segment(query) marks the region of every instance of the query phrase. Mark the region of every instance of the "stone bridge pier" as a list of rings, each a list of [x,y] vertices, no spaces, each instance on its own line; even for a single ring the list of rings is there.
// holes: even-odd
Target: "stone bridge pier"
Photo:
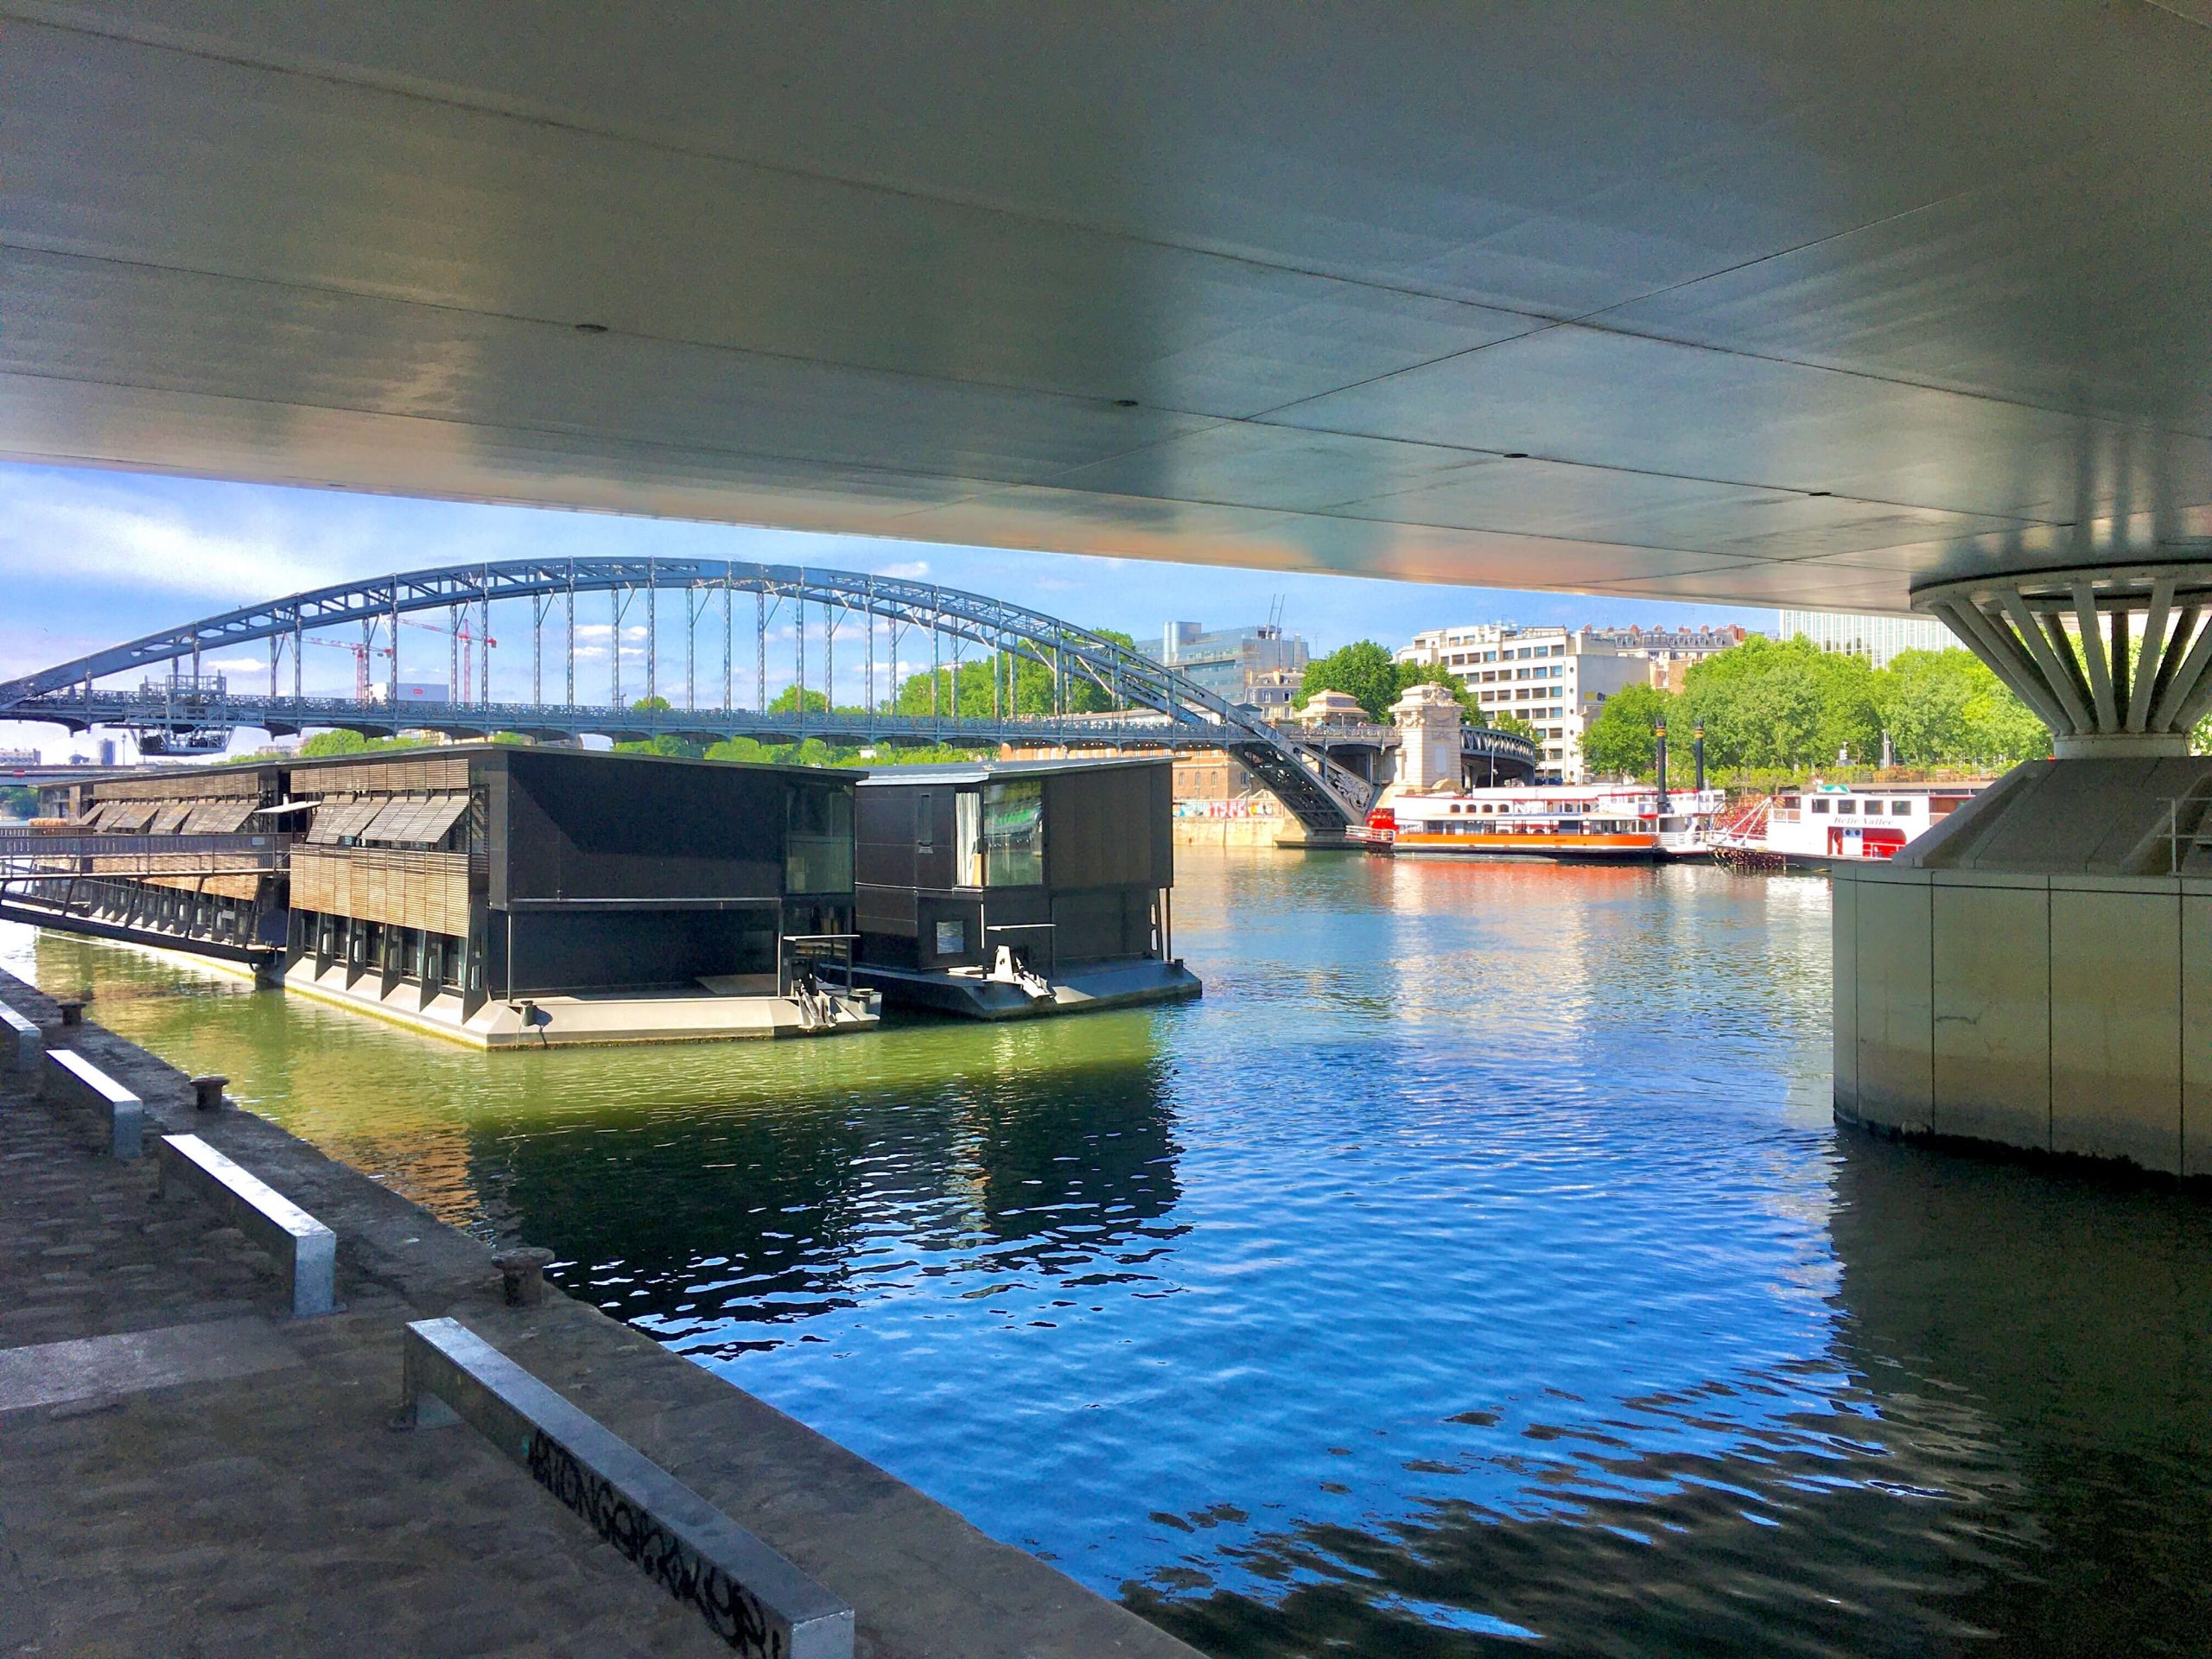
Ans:
[[[2114,1160],[2175,1176],[2212,1173],[2212,758],[2190,756],[2189,734],[2212,704],[2212,563],[2072,568],[1923,587],[1913,594],[2052,727],[2055,758],[2024,763],[1885,865],[1837,868],[1834,887],[1834,1107],[1839,1119],[1893,1134]]]

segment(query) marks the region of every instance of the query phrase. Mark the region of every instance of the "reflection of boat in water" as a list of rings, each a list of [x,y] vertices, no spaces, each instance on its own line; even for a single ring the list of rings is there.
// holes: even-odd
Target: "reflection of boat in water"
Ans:
[[[1725,798],[1716,790],[1661,791],[1656,786],[1631,785],[1530,785],[1441,792],[1404,792],[1371,811],[1363,830],[1354,833],[1371,851],[1392,854],[1636,862],[1698,855],[1707,850],[1707,833]]]
[[[1910,840],[1967,803],[1988,785],[1988,779],[1891,785],[1828,785],[1815,780],[1804,787],[1789,789],[1752,801],[1718,824],[1710,837],[1713,850],[1723,862],[1766,868],[1822,868],[1836,863],[1890,860]]]

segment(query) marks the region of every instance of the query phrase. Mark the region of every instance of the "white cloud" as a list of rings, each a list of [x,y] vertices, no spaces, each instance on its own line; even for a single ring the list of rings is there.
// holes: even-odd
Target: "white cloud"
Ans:
[[[893,563],[880,567],[875,574],[887,577],[909,580],[920,580],[927,578],[931,572],[931,564],[926,561],[917,560]]]
[[[0,516],[8,521],[0,540],[0,576],[28,581],[54,575],[56,549],[66,549],[69,577],[75,582],[200,596],[226,605],[341,581],[357,562],[346,549],[314,546],[313,538],[207,528],[167,504],[118,498],[121,492],[48,486],[34,493],[13,476],[0,482]]]

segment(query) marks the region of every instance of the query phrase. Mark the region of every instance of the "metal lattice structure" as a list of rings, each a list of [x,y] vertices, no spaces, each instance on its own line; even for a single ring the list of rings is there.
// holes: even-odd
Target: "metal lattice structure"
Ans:
[[[1363,822],[1375,786],[1300,739],[1113,639],[1031,609],[942,585],[861,573],[723,561],[646,558],[579,558],[448,566],[319,588],[200,620],[0,683],[0,717],[130,728],[179,751],[216,747],[235,726],[286,732],[315,725],[379,733],[409,729],[629,740],[660,736],[988,747],[1003,742],[1138,748],[1222,748],[1243,763],[1312,832],[1334,834]],[[359,629],[359,662],[385,661],[383,700],[306,696],[301,653],[339,627]],[[451,658],[444,702],[401,703],[404,620],[421,613],[445,613]],[[526,704],[492,700],[490,608],[494,601],[530,605],[532,697]],[[899,685],[902,634],[930,639],[932,708],[927,715],[887,710],[878,695],[879,646],[887,644],[888,690]],[[791,685],[807,689],[809,637],[819,646],[824,708],[809,709],[804,690],[787,711],[768,710],[770,623],[781,617],[791,628]],[[595,706],[575,696],[579,628],[607,630],[610,702]],[[266,695],[231,691],[227,677],[202,671],[207,657],[265,643],[270,664]],[[969,645],[992,665],[992,714],[987,719],[947,709]],[[668,598],[680,600],[684,657],[681,707],[661,684],[660,608]],[[839,709],[832,690],[839,631],[857,625],[865,668],[862,702]],[[1470,752],[1534,771],[1535,747],[1507,733],[1470,732]],[[1019,664],[1038,664],[1049,676],[1052,713],[1022,716],[1014,709]],[[753,600],[753,703],[739,706],[738,597]],[[710,707],[700,704],[699,623],[718,611],[721,663],[708,664]],[[626,701],[622,682],[626,639],[641,630],[642,708]],[[562,695],[545,701],[547,623],[556,613]],[[1071,710],[1082,683],[1096,686],[1114,713],[1089,716]],[[607,595],[608,622],[580,624],[576,602],[583,595]],[[100,682],[167,669],[127,690]],[[484,645],[464,673],[462,647],[472,641]],[[281,690],[288,654],[292,690]]]

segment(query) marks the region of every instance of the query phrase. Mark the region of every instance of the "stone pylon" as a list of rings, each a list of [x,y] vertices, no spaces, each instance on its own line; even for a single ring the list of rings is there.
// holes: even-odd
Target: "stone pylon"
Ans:
[[[1438,683],[1421,683],[1410,687],[1389,710],[1402,737],[1394,787],[1400,791],[1459,787],[1463,778],[1461,707],[1450,689]]]

